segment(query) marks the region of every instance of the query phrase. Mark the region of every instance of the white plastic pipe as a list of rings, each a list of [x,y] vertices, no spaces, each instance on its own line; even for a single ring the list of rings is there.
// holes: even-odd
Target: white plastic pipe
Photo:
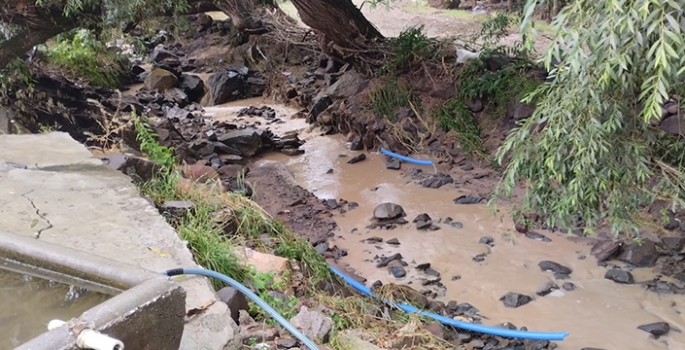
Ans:
[[[78,334],[76,343],[81,349],[104,350],[124,350],[124,345],[121,341],[98,332],[91,329],[84,329]],[[66,322],[59,320],[53,320],[48,323],[48,330],[52,330],[63,326]]]

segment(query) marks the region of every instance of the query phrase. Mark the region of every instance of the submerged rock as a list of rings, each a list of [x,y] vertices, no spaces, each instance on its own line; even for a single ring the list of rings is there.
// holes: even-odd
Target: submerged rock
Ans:
[[[373,217],[374,215],[374,219],[381,220],[390,220],[395,219],[406,216],[406,213],[400,205],[393,203],[387,202],[378,205],[374,210]]]
[[[670,330],[670,326],[668,323],[664,322],[657,322],[655,323],[647,324],[639,326],[638,325],[638,329],[642,330],[651,334],[657,339],[661,336],[669,332]]]
[[[406,271],[403,267],[399,266],[392,266],[391,268],[390,266],[389,272],[396,278],[401,278],[405,276],[406,276]]]
[[[659,255],[656,249],[656,246],[654,242],[650,240],[644,240],[643,244],[633,243],[624,248],[623,252],[619,255],[618,259],[638,267],[650,267],[654,266]]]
[[[366,159],[366,154],[363,153],[350,159],[347,163],[350,164],[354,164],[362,161]]]
[[[617,283],[626,284],[634,284],[634,279],[631,273],[620,269],[615,268],[606,272],[604,278],[613,281]]]
[[[484,199],[485,198],[472,196],[463,195],[459,197],[455,199],[454,198],[454,203],[457,204],[478,204],[484,200]]]
[[[540,269],[543,271],[550,271],[556,274],[568,275],[572,273],[571,269],[558,263],[551,261],[541,261],[539,264]]]
[[[546,236],[532,231],[529,231],[524,234],[527,238],[536,240],[544,242],[551,242],[552,240]]]
[[[509,292],[500,298],[499,300],[502,301],[505,307],[512,308],[516,308],[524,305],[528,303],[533,300],[530,296],[524,295],[519,293]]]
[[[448,184],[455,182],[449,174],[437,174],[431,176],[428,178],[421,181],[421,185],[425,188],[432,188],[436,189]],[[457,203],[458,204],[468,204],[466,203]]]

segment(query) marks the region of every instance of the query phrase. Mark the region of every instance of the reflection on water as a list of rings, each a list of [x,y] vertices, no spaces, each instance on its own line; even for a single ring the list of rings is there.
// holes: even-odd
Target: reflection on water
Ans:
[[[0,269],[0,350],[8,350],[16,347],[47,331],[47,325],[50,320],[55,319],[68,320],[78,316],[85,311],[108,299],[109,295],[92,292],[78,287],[67,285],[23,274],[11,272]]]
[[[510,219],[491,216],[485,205],[455,205],[453,199],[470,191],[445,186],[439,190],[423,188],[409,181],[403,173],[413,167],[405,163],[401,172],[386,169],[382,155],[367,153],[367,160],[353,165],[347,164],[347,160],[358,153],[349,151],[341,138],[312,137],[304,144],[305,154],[296,158],[275,154],[268,155],[267,159],[285,162],[294,174],[299,184],[323,199],[334,198],[357,202],[359,207],[335,218],[340,228],[333,243],[350,254],[342,260],[368,280],[367,286],[376,281],[406,283],[413,280],[415,288],[422,289],[416,278],[422,276],[411,266],[427,262],[439,272],[446,289],[439,300],[472,303],[486,318],[483,324],[494,325],[508,321],[520,327],[542,331],[567,331],[571,333],[558,347],[563,350],[575,350],[585,347],[609,349],[685,349],[685,335],[675,330],[658,340],[651,339],[647,333],[637,330],[638,325],[660,321],[669,322],[674,329],[685,329],[685,318],[679,313],[685,300],[678,296],[660,296],[637,285],[631,286],[618,285],[603,278],[605,271],[589,254],[589,247],[572,242],[561,236],[549,234],[553,241],[549,243],[529,239],[517,233]],[[413,224],[386,231],[366,229],[374,207],[383,202],[394,202],[404,206],[409,222],[419,213],[427,213],[435,220],[448,217],[463,224],[463,229],[441,223],[438,231],[418,231]],[[554,277],[540,270],[538,262],[550,259],[573,269],[570,279],[556,282],[560,287],[566,282],[574,283],[575,291],[560,290],[546,297],[538,297],[535,293]],[[399,252],[409,264],[407,277],[397,280],[384,269],[377,269],[371,259],[377,255],[390,255]],[[510,291],[533,296],[535,300],[525,306],[513,309],[504,307],[498,298]],[[377,236],[387,240],[396,238],[402,243],[398,246],[362,243],[369,236]],[[481,236],[494,237],[494,247],[478,243]],[[487,253],[484,262],[474,262],[473,256]],[[650,276],[651,271],[636,271],[636,275]],[[432,167],[423,167],[425,172],[433,172]]]

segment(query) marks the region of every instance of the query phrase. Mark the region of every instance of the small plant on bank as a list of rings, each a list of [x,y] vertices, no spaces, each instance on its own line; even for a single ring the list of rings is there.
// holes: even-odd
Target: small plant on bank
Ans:
[[[429,59],[438,48],[437,41],[427,37],[423,31],[423,26],[413,27],[406,30],[402,31],[398,37],[389,39],[389,43],[393,50],[395,56],[388,64],[388,70],[393,71],[401,71],[408,70],[413,64]]]
[[[374,113],[377,117],[383,118],[393,122],[397,121],[397,112],[400,107],[411,108],[411,106],[420,106],[420,98],[411,88],[405,84],[400,83],[397,77],[391,77],[384,86],[370,94],[371,103]]]
[[[166,169],[171,170],[177,161],[173,154],[173,148],[162,146],[158,141],[158,135],[154,132],[149,124],[136,114],[132,112],[131,117],[136,133],[136,138],[140,143],[141,151],[154,162],[162,166]]]

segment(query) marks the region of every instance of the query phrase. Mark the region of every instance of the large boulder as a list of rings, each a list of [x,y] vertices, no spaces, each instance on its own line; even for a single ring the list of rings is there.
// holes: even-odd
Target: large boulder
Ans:
[[[200,77],[194,75],[182,74],[180,81],[180,88],[187,94],[190,101],[198,103],[202,100],[206,92],[206,88],[204,83]]]
[[[400,205],[393,203],[387,202],[378,205],[374,210],[374,218],[378,220],[390,220],[395,219],[406,216],[406,214],[403,209]]]
[[[227,146],[237,151],[238,155],[247,158],[251,157],[257,153],[262,146],[262,138],[260,133],[257,129],[249,128],[248,129],[238,130],[233,130],[217,137],[218,142],[222,143]]]
[[[231,70],[226,70],[216,73],[210,77],[208,82],[210,87],[213,105],[217,105],[232,101],[238,100],[244,96],[246,88],[245,77],[237,71]]]
[[[144,85],[146,89],[151,91],[153,90],[164,91],[172,88],[177,87],[179,82],[177,78],[173,73],[163,69],[157,68],[147,75]]]
[[[366,89],[368,82],[365,78],[355,71],[350,71],[341,76],[338,80],[327,89],[326,94],[327,95],[333,98],[349,98],[357,95]]]

